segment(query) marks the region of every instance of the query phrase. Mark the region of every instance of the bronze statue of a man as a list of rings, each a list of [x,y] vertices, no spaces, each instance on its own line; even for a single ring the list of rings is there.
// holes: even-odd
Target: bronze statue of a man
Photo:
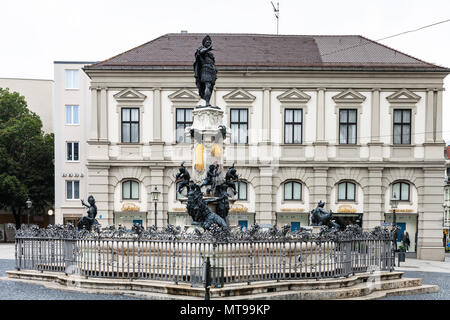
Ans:
[[[202,46],[198,48],[195,54],[194,70],[194,74],[196,81],[196,85],[199,91],[199,95],[206,101],[206,106],[210,106],[210,100],[215,83],[217,77],[216,76],[217,72],[215,66],[215,60],[214,56],[211,51],[213,50],[211,38],[207,34],[204,38],[202,42]]]

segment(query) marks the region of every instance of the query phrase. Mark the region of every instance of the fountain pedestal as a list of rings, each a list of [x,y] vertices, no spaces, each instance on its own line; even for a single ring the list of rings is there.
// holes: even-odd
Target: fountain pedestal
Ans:
[[[186,135],[192,136],[193,150],[192,179],[196,184],[201,185],[205,178],[210,165],[219,165],[218,170],[218,176],[217,183],[223,183],[223,169],[224,141],[229,134],[223,120],[224,113],[221,109],[214,107],[202,107],[196,108],[193,112],[193,123],[191,127],[186,128]]]

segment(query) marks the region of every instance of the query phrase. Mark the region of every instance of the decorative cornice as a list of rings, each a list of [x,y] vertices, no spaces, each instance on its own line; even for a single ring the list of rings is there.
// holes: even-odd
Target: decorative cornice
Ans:
[[[407,89],[402,89],[392,94],[386,98],[390,103],[417,103],[421,98],[421,97]]]
[[[278,96],[277,97],[278,100],[282,103],[307,103],[311,98],[312,97],[308,95],[302,91],[299,90],[294,88],[285,92]]]
[[[242,89],[237,89],[233,91],[232,91],[224,96],[223,97],[224,101],[228,103],[240,103],[244,102],[247,103],[251,103],[257,98],[248,92]]]
[[[366,97],[364,96],[358,92],[352,89],[348,89],[332,97],[333,100],[337,103],[359,103],[359,104],[365,101]]]
[[[143,102],[146,98],[146,96],[140,92],[134,89],[130,88],[127,88],[114,95],[114,98],[119,102]]]
[[[201,98],[198,94],[188,89],[184,88],[183,88],[169,95],[168,98],[173,102],[189,102],[198,103]]]

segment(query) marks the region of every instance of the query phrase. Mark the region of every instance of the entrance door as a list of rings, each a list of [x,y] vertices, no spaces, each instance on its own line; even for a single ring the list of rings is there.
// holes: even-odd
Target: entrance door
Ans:
[[[300,222],[291,222],[291,232],[298,231],[300,230]]]
[[[140,218],[139,220],[137,219],[135,220],[133,220],[133,225],[138,224],[142,226],[142,221]]]
[[[246,220],[239,220],[238,222],[238,226],[239,225],[241,230],[243,231],[245,227],[246,230],[248,227],[248,221]]]
[[[406,223],[400,222],[401,223],[397,223],[397,225],[399,228],[399,230],[397,234],[397,242],[401,242],[401,237],[406,228]]]

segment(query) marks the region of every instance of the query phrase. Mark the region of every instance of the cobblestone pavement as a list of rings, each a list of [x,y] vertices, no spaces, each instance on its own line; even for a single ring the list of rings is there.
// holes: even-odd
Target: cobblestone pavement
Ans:
[[[34,284],[17,281],[6,280],[2,279],[0,282],[0,300],[136,300],[140,299],[128,296],[104,294],[92,294],[62,290],[49,289],[41,285]],[[7,276],[5,271],[14,270],[15,265],[15,261],[10,259],[0,259],[0,277],[5,277]]]
[[[439,292],[435,293],[423,294],[416,295],[394,296],[385,298],[380,300],[450,300],[450,273],[427,272],[415,271],[405,271],[403,278],[421,278],[423,284],[432,285],[439,285]]]

